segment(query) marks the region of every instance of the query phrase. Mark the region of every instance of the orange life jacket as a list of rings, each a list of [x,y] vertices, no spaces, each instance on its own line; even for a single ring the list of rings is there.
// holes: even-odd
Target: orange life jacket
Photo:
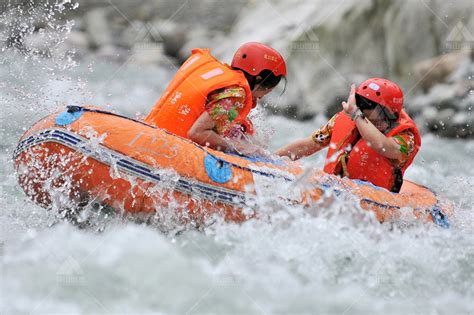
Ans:
[[[340,112],[336,118],[334,125],[324,169],[327,173],[346,176],[352,179],[358,179],[370,182],[377,186],[383,187],[394,192],[399,192],[402,183],[405,170],[410,166],[421,145],[421,139],[417,128],[415,124],[405,111],[402,110],[398,121],[395,127],[389,130],[385,135],[391,137],[405,130],[410,130],[414,135],[415,139],[415,148],[409,159],[402,168],[398,168],[393,165],[390,160],[369,147],[365,140],[361,137],[354,122],[350,118],[346,113]]]
[[[157,126],[182,137],[188,138],[187,134],[190,128],[205,110],[208,94],[218,89],[234,86],[238,86],[244,88],[246,93],[246,100],[244,107],[234,121],[245,121],[245,119],[252,108],[252,94],[247,80],[241,71],[232,69],[231,67],[220,62],[211,55],[208,49],[193,49],[192,54],[184,63],[180,68],[160,99],[155,105],[149,115],[145,118],[145,122]]]

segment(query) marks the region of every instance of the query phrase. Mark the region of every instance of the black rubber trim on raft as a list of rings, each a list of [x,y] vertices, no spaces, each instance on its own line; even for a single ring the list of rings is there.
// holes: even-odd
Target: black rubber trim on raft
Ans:
[[[287,181],[293,181],[292,179],[287,177],[268,173],[262,172],[263,171],[253,170],[248,168],[222,159],[211,153],[206,149],[198,144],[190,140],[177,135],[172,133],[168,131],[135,119],[126,116],[103,110],[98,109],[94,109],[73,105],[67,106],[67,110],[71,112],[78,111],[83,110],[81,111],[96,113],[113,116],[129,120],[154,129],[159,129],[163,131],[169,135],[179,138],[191,144],[215,158],[216,160],[223,161],[229,164],[234,167],[257,174],[262,175],[268,177],[277,178],[281,178]],[[237,155],[245,160],[246,157],[242,155]]]

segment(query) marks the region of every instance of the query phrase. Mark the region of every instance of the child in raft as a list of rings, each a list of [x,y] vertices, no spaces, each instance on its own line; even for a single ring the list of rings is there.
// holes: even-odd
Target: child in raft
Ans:
[[[247,141],[237,141],[248,139],[243,135],[253,135],[253,126],[247,115],[256,107],[258,100],[273,90],[286,75],[286,64],[280,53],[274,49],[261,43],[250,42],[241,46],[235,54],[230,66],[219,61],[212,55],[208,49],[193,49],[192,54],[182,65],[160,99],[145,120],[149,124],[165,129],[172,133],[213,149],[229,152],[235,151],[244,154],[254,154],[260,152],[260,148]]]
[[[327,124],[314,132],[311,137],[299,140],[278,150],[275,154],[296,160],[311,155],[320,150],[329,146],[324,169],[326,173],[367,181],[377,186],[383,187],[393,192],[399,192],[402,185],[404,172],[411,164],[421,145],[421,141],[418,129],[413,121],[403,109],[403,92],[399,86],[393,82],[380,78],[371,78],[362,83],[359,87],[352,86],[347,102],[342,102],[343,110],[332,117]]]

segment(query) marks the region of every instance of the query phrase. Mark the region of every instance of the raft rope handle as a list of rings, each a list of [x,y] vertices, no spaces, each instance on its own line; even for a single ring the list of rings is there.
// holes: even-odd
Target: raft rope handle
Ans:
[[[80,106],[76,105],[68,105],[66,110],[89,112],[110,115],[130,120],[141,124],[154,129],[160,129],[166,133],[173,136],[178,137],[192,144],[196,147],[203,151],[212,156],[219,161],[220,158],[216,156],[207,150],[203,147],[192,141],[174,134],[164,129],[151,125],[139,120],[135,119],[122,115],[107,111],[98,109],[93,109]],[[278,178],[282,178],[286,181],[290,182],[294,180],[285,176],[272,174],[250,169],[250,168],[233,163],[229,161],[225,161],[232,166],[240,169],[261,175],[269,177]]]

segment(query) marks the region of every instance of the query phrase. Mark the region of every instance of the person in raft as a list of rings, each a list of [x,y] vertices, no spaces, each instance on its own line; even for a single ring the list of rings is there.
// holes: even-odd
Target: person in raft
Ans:
[[[421,141],[418,130],[414,122],[403,109],[403,93],[400,87],[393,82],[380,78],[371,78],[362,83],[357,89],[353,84],[347,102],[342,102],[343,110],[332,117],[328,123],[313,133],[311,137],[297,141],[280,149],[275,153],[281,156],[286,156],[294,160],[311,155],[329,145],[324,171],[328,173],[366,181],[394,192],[399,192],[402,184],[404,173],[412,162],[420,147]]]
[[[282,56],[272,48],[260,43],[251,42],[243,45],[236,52],[230,66],[222,63],[212,56],[208,49],[193,49],[192,54],[182,65],[162,96],[145,119],[147,123],[157,126],[177,135],[191,140],[201,145],[223,151],[235,151],[249,154],[258,150],[255,145],[251,151],[251,142],[245,141],[243,135],[253,135],[253,125],[247,117],[252,108],[256,108],[257,100],[272,91],[286,74],[286,65]]]

